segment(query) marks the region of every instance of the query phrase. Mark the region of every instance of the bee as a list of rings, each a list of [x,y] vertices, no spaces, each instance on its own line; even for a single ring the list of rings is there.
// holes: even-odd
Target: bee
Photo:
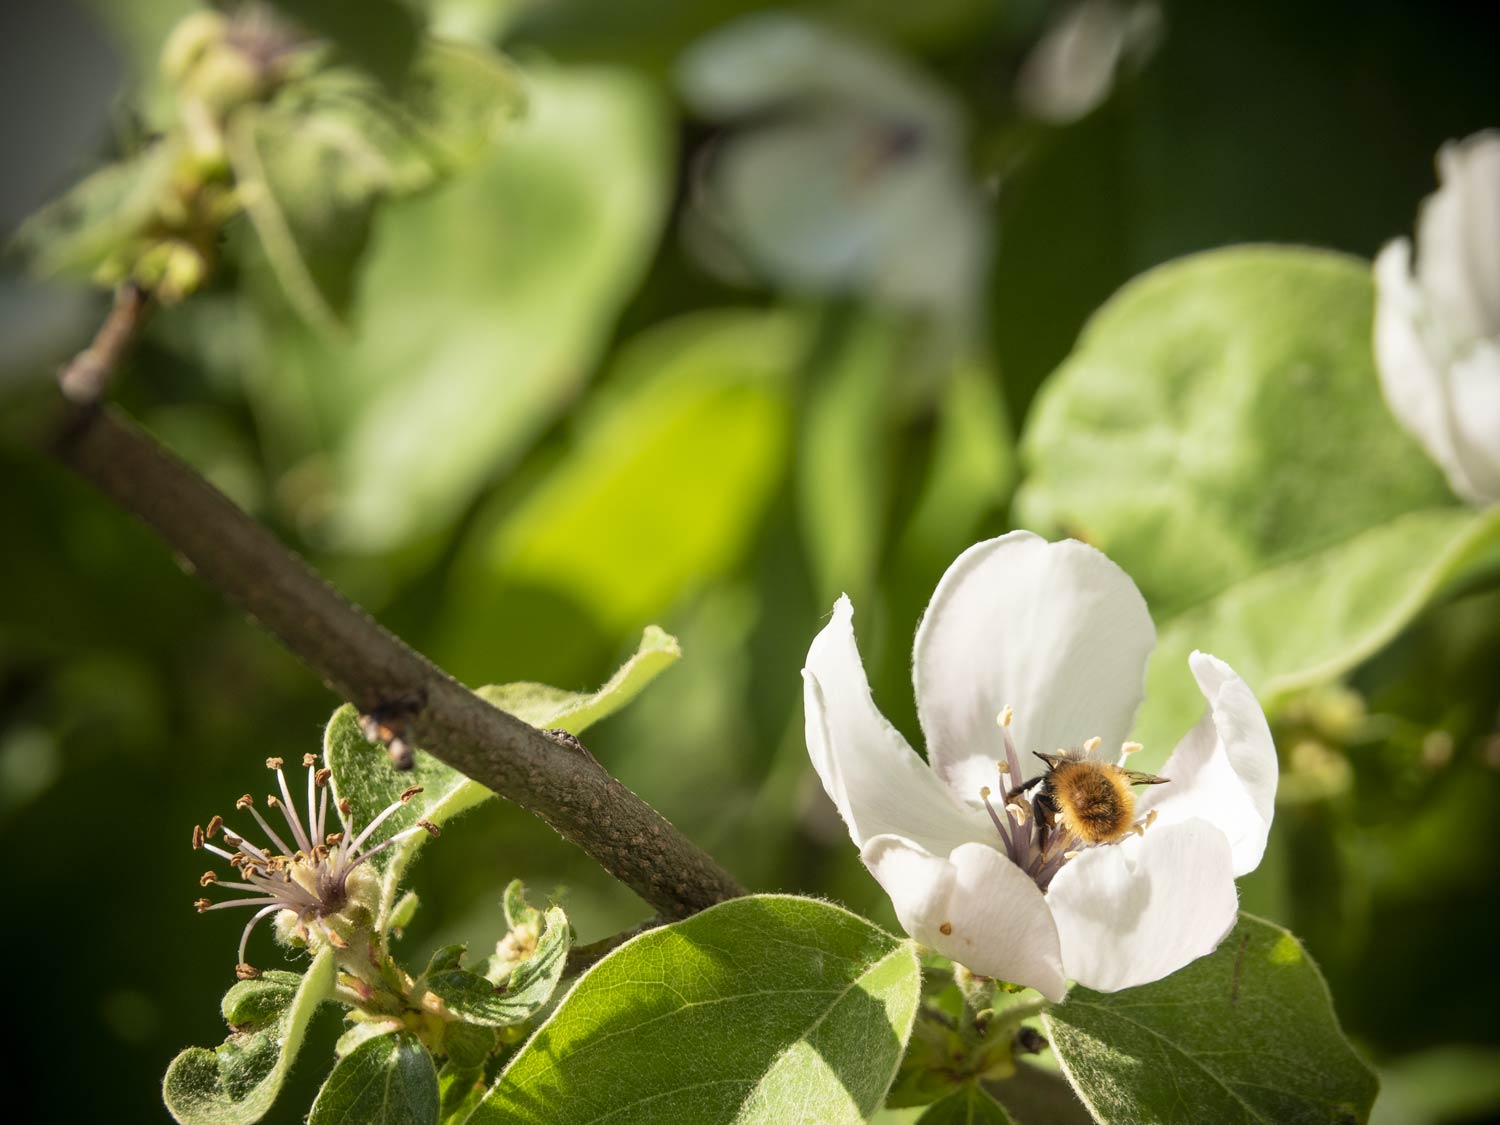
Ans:
[[[1095,760],[1079,749],[1050,754],[1038,752],[1036,756],[1047,764],[1048,772],[1030,780],[1013,792],[1018,794],[1035,785],[1041,785],[1033,800],[1033,806],[1040,821],[1050,829],[1061,829],[1088,845],[1113,843],[1134,828],[1136,798],[1131,786],[1165,784],[1169,779]]]

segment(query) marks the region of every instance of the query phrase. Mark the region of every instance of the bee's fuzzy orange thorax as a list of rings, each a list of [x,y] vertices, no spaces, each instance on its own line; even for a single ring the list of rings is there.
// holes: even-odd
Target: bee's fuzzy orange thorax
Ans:
[[[1134,820],[1135,798],[1127,772],[1111,764],[1085,759],[1059,762],[1047,775],[1048,793],[1057,809],[1057,819],[1061,826],[1089,845],[1114,842],[1131,830]]]

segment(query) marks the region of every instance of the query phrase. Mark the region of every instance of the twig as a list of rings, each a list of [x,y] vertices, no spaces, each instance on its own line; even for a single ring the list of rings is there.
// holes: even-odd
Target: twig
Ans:
[[[149,526],[203,579],[245,610],[362,714],[403,713],[405,737],[460,771],[534,813],[670,920],[746,892],[716,862],[582,750],[559,742],[481,699],[341,596],[290,549],[119,412],[89,399],[69,405],[51,448],[55,456]],[[139,321],[139,308],[127,316],[118,303],[93,344],[67,371],[71,372],[89,355],[98,367],[91,383],[101,388]]]
[[[59,383],[63,393],[70,401],[83,405],[94,403],[101,398],[111,377],[138,333],[149,308],[149,296],[142,288],[128,282],[117,290],[113,306],[90,346],[76,356],[59,374]]]

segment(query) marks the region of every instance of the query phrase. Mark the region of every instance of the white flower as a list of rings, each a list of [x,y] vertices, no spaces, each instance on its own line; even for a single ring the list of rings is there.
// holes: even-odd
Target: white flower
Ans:
[[[1227,665],[1198,652],[1189,661],[1209,711],[1181,741],[1159,775],[1169,781],[1142,792],[1119,840],[1092,845],[1038,813],[1037,788],[1016,794],[1020,782],[1040,778],[1047,768],[1034,754],[1072,749],[1096,762],[1098,742],[1130,752],[1136,744],[1124,743],[1139,705],[1155,632],[1143,598],[1129,577],[1103,554],[1074,540],[1055,544],[1021,530],[971,547],[944,574],[916,635],[914,674],[919,715],[930,758],[925,764],[876,708],[855,643],[850,602],[842,597],[810,649],[804,674],[809,756],[869,869],[890,896],[902,925],[913,938],[977,973],[1033,987],[1060,1000],[1069,979],[1108,992],[1160,979],[1215,948],[1236,921],[1235,878],[1259,865],[1271,819],[1278,771],[1275,750],[1263,712],[1249,688]]]
[[[1438,155],[1440,189],[1424,201],[1419,217],[1415,277],[1412,271],[1412,244],[1403,237],[1383,248],[1374,266],[1378,291],[1375,328],[1375,347],[1384,394],[1395,416],[1423,445],[1460,495],[1476,504],[1500,501],[1500,131],[1491,130],[1443,146]]]

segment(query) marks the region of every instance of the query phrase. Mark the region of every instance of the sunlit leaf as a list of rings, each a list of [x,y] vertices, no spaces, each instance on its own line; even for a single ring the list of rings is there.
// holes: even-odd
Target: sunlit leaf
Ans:
[[[701,314],[659,327],[630,344],[610,382],[614,391],[581,416],[572,455],[500,520],[482,519],[457,568],[446,618],[454,647],[471,645],[475,612],[506,614],[502,587],[548,590],[583,606],[605,627],[623,632],[670,609],[682,595],[735,564],[746,547],[782,473],[790,426],[790,379],[802,363],[809,340],[806,321],[786,313],[727,311]]]
[[[692,1121],[696,1122],[861,1121],[878,1107],[897,1067],[917,1004],[921,973],[912,947],[839,908],[813,900],[774,895],[731,900],[680,923],[649,932],[621,946],[586,974],[502,1074],[470,1120],[475,1125],[499,1122],[544,1121],[556,1125],[597,1120],[603,1114],[618,1122]]]
[[[553,907],[545,913],[545,926],[531,955],[512,968],[498,985],[476,972],[463,969],[457,962],[429,967],[423,978],[424,986],[441,999],[452,1014],[465,1022],[485,1027],[506,1027],[528,1020],[547,1004],[561,979],[571,941],[570,927],[561,908]]]
[[[1299,942],[1283,928],[1245,914],[1216,951],[1157,983],[1113,993],[1099,993],[1075,986],[1064,1003],[1043,1016],[1052,1045],[1073,1087],[1103,1125],[1148,1121],[1301,1122],[1350,1125],[1367,1120],[1377,1089],[1376,1077],[1349,1045],[1340,1031],[1325,982]]]
[[[976,1082],[969,1082],[927,1108],[917,1120],[918,1125],[1013,1125],[1013,1117]]]
[[[431,1055],[416,1036],[405,1032],[380,1035],[367,1040],[338,1062],[312,1104],[308,1125],[434,1125],[439,1117],[439,1094],[437,1074]]]
[[[332,950],[326,947],[318,953],[304,975],[270,970],[257,979],[239,982],[226,993],[221,1007],[232,1034],[216,1049],[189,1048],[174,1058],[163,1079],[163,1098],[173,1117],[184,1125],[248,1125],[268,1113],[301,1046],[309,1022],[318,1005],[332,994],[336,977]]]

